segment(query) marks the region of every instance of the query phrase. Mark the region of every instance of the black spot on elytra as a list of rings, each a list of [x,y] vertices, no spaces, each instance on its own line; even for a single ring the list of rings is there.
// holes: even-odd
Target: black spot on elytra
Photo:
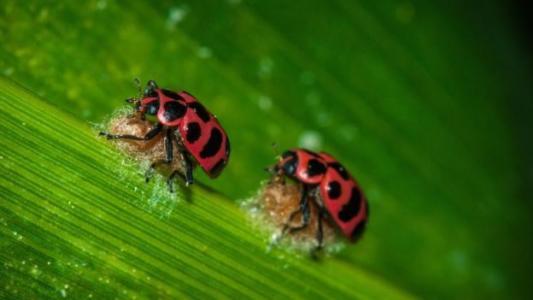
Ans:
[[[353,231],[351,234],[351,238],[353,242],[354,242],[361,238],[362,235],[365,230],[367,223],[369,215],[369,207],[368,202],[366,202],[365,209],[365,216],[366,218],[360,223],[357,226]]]
[[[211,174],[208,174],[212,177],[217,177],[225,167],[227,161],[224,159],[220,159],[211,169],[209,173]]]
[[[311,159],[308,161],[307,170],[307,174],[310,178],[311,177],[323,174],[326,170],[326,169],[325,165],[318,160],[316,159]]]
[[[173,121],[177,119],[182,117],[185,113],[187,108],[186,106],[177,101],[170,101],[164,104],[164,116],[165,120],[169,121]]]
[[[182,100],[182,97],[177,93],[176,92],[164,89],[161,89],[161,92],[166,96],[175,100]]]
[[[350,199],[349,200],[346,204],[342,206],[341,210],[338,214],[339,219],[344,222],[348,222],[356,216],[359,212],[361,204],[361,194],[359,190],[357,188],[353,187],[351,193]]]
[[[336,162],[334,163],[330,163],[329,166],[336,170],[341,177],[346,180],[349,180],[350,178],[350,176],[346,170],[340,163]]]
[[[201,134],[201,129],[200,125],[196,122],[192,122],[187,124],[187,129],[186,140],[191,144],[197,141],[199,138]]]
[[[332,181],[328,183],[327,190],[328,196],[331,200],[335,200],[339,198],[342,192],[341,186],[339,182],[337,181]]]
[[[212,128],[208,142],[205,144],[201,152],[200,153],[200,157],[202,158],[206,158],[214,156],[220,149],[222,144],[223,138],[222,133],[218,128],[214,127],[215,128]]]
[[[202,121],[207,122],[209,121],[211,117],[209,113],[205,108],[203,105],[198,102],[194,102],[187,105],[194,110],[199,117]]]

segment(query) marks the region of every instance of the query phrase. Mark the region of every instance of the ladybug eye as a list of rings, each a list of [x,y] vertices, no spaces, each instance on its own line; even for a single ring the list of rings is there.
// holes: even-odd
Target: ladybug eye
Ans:
[[[156,90],[151,86],[149,86],[145,88],[144,92],[144,96],[147,97],[156,97],[158,96]]]
[[[156,89],[158,89],[158,87],[154,80],[149,80],[145,89],[144,90],[144,96],[147,97],[157,97],[157,94]]]
[[[296,170],[297,160],[297,158],[296,157],[292,157],[292,158],[285,162],[282,167],[284,171],[285,174],[290,175],[294,174]]]
[[[284,167],[285,173],[289,175],[294,173],[295,169],[294,171],[294,165],[289,163],[285,164]]]
[[[147,108],[146,113],[150,115],[156,115],[159,109],[159,101],[153,101],[147,105]]]

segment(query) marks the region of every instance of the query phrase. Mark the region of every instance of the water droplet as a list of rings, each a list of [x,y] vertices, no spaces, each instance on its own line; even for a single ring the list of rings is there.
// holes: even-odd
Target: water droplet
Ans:
[[[258,74],[260,78],[265,78],[270,77],[271,74],[274,66],[274,61],[269,57],[263,57],[265,58],[261,58],[259,62],[259,67]]]
[[[100,0],[96,2],[96,9],[99,10],[104,10],[107,6],[107,1],[105,0]]]
[[[14,68],[10,67],[8,68],[7,68],[3,70],[3,74],[6,76],[11,76],[14,72]]]
[[[34,265],[31,270],[30,272],[33,276],[37,276],[41,274],[41,272],[38,267],[37,265]]]
[[[199,48],[198,48],[197,52],[197,56],[200,58],[205,59],[210,58],[212,56],[212,52],[210,48],[203,46]]]
[[[170,9],[166,23],[168,29],[170,29],[170,30],[175,28],[177,24],[184,20],[188,12],[187,8],[184,6],[180,6],[182,7],[174,7]]]
[[[272,102],[271,98],[267,96],[261,95],[258,100],[258,104],[260,109],[266,111],[270,110],[272,106]]]
[[[313,131],[306,131],[301,134],[299,138],[298,143],[300,147],[305,148],[312,150],[319,151],[322,145],[322,137],[319,132]]]

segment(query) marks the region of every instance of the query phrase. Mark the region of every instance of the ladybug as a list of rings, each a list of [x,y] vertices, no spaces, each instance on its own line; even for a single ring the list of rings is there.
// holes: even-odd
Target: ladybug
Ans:
[[[154,80],[149,80],[140,99],[130,98],[125,101],[134,104],[136,115],[143,120],[148,116],[154,119],[154,125],[144,136],[124,135],[116,135],[105,132],[99,133],[109,139],[124,139],[144,141],[152,140],[160,134],[164,136],[166,158],[151,165],[149,171],[153,170],[159,164],[170,164],[174,158],[173,146],[177,148],[185,175],[178,171],[173,171],[167,181],[172,191],[172,182],[177,175],[184,179],[187,186],[193,183],[193,161],[196,161],[211,178],[217,178],[228,162],[230,151],[230,143],[227,135],[215,116],[208,111],[197,99],[186,91],[176,92],[158,87]]]
[[[278,178],[288,177],[298,182],[301,186],[300,203],[298,209],[291,213],[282,231],[283,236],[287,231],[292,232],[307,228],[310,218],[309,198],[313,201],[318,210],[316,239],[318,243],[318,248],[322,247],[323,234],[322,227],[323,218],[330,218],[347,238],[353,241],[359,239],[364,231],[368,218],[369,212],[368,203],[357,182],[349,173],[344,166],[332,156],[324,152],[316,153],[302,148],[288,150],[282,154],[279,160],[274,166],[267,169]],[[298,212],[302,214],[302,224],[295,226],[289,225]]]

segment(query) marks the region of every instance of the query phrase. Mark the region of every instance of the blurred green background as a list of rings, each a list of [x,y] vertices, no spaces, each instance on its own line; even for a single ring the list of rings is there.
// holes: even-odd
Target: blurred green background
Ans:
[[[279,151],[297,146],[328,151],[344,163],[365,189],[371,208],[371,219],[363,242],[347,247],[337,258],[379,275],[410,293],[425,298],[527,298],[530,293],[532,259],[531,204],[533,169],[530,115],[533,101],[532,48],[523,7],[503,1],[476,1],[466,4],[461,1],[253,1],[249,0],[126,2],[104,0],[73,2],[2,0],[0,4],[0,72],[48,100],[50,104],[90,126],[101,121],[137,91],[131,79],[154,79],[163,87],[189,90],[217,115],[232,141],[231,161],[222,176],[213,182],[196,171],[201,181],[238,202],[254,194],[266,174],[261,170],[275,160],[271,144],[276,142]]]

